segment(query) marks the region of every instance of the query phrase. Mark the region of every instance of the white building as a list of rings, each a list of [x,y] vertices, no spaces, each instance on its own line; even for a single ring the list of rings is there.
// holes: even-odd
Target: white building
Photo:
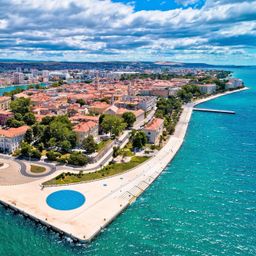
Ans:
[[[162,135],[164,127],[164,120],[159,118],[154,118],[151,122],[144,127],[143,130],[145,133],[147,137],[149,143],[154,144],[155,144],[159,143],[160,139],[161,134]]]
[[[212,94],[216,92],[217,86],[216,84],[204,84],[202,85],[198,85],[199,88],[201,93],[204,94]]]
[[[126,106],[131,104],[135,106],[133,107],[137,109],[141,109],[146,112],[147,112],[155,108],[156,106],[157,101],[157,97],[151,96],[128,96],[126,95],[122,97],[122,102],[119,102],[119,105],[122,107],[126,107]]]
[[[128,112],[133,113],[136,118],[136,121],[134,122],[134,126],[141,125],[142,125],[143,122],[145,117],[145,113],[142,109],[136,110],[131,110],[123,108],[119,108],[113,105],[112,106],[108,108],[105,112],[105,114],[114,115],[118,115],[116,116],[122,117],[123,114]]]
[[[20,144],[23,139],[26,132],[29,128],[28,126],[22,126],[18,128],[2,129],[0,129],[0,151],[4,152],[5,153],[12,153],[18,148]]]
[[[147,112],[155,108],[156,107],[157,99],[157,98],[153,96],[154,97],[150,97],[150,96],[148,97],[141,97],[140,99],[140,103],[139,101],[138,107],[144,111]]]
[[[23,84],[24,82],[24,74],[20,72],[15,72],[13,75],[13,83],[16,84]]]
[[[239,88],[244,86],[243,81],[240,79],[230,79],[226,84],[225,89],[234,89]]]
[[[77,139],[77,143],[80,145],[82,144],[84,139],[88,137],[90,135],[92,135],[97,142],[98,140],[99,128],[99,124],[95,122],[91,121],[87,121],[89,122],[82,122],[74,126],[74,131],[76,134]]]
[[[49,71],[47,70],[43,70],[42,72],[42,76],[43,78],[47,78],[48,80],[49,76]]]
[[[39,71],[36,69],[32,69],[30,70],[31,72],[33,78],[34,76],[34,78],[38,76],[39,75]]]

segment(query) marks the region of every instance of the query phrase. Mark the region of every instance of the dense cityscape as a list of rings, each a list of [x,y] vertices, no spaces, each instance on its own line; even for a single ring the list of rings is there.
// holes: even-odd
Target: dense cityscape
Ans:
[[[79,150],[84,153],[81,157],[92,153],[95,158],[97,147],[113,137],[120,136],[126,128],[130,129],[141,130],[149,143],[159,146],[160,139],[168,131],[174,131],[176,121],[169,120],[166,114],[161,114],[159,107],[163,101],[177,101],[178,109],[176,115],[180,112],[182,104],[188,102],[194,98],[206,95],[211,95],[221,91],[237,89],[243,87],[243,82],[238,79],[231,78],[230,72],[198,69],[169,69],[145,70],[141,73],[137,71],[126,71],[76,70],[63,70],[53,71],[22,68],[18,67],[15,71],[2,72],[0,76],[2,85],[6,87],[13,85],[26,85],[27,89],[17,88],[10,92],[6,92],[0,99],[1,104],[0,123],[2,127],[0,148],[2,152],[27,157],[44,158],[48,156],[49,160],[58,160],[65,163],[70,159],[63,157],[74,151],[77,155]],[[60,131],[53,131],[50,135],[46,125],[53,126],[58,124]],[[89,138],[93,145],[93,149],[87,149]],[[112,126],[116,122],[118,127],[109,127],[111,122]],[[88,163],[89,159],[84,158],[83,164]],[[63,133],[65,127],[67,134]]]

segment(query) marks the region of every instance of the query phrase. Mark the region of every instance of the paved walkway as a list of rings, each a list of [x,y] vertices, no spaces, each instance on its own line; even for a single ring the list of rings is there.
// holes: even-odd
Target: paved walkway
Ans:
[[[51,164],[49,164],[39,161],[34,161],[36,162],[30,161],[32,162],[21,160],[14,160],[17,162],[21,165],[20,173],[24,176],[26,177],[35,178],[42,178],[50,175],[56,172],[56,166]],[[28,169],[30,165],[37,165],[42,166],[46,168],[46,170],[44,173],[38,174],[34,174],[29,171],[28,170]]]
[[[0,185],[5,185],[3,186],[10,185],[17,185],[27,183],[34,181],[35,181],[35,178],[31,178],[24,176],[21,173],[21,171],[24,167],[22,163],[22,166],[19,162],[11,160],[12,159],[6,159],[0,158],[0,162],[6,164],[6,168],[1,168],[0,173]]]
[[[17,185],[32,182],[39,179],[55,173],[56,169],[57,168],[53,165],[40,162],[41,161],[32,162],[16,159],[10,156],[0,154],[0,163],[4,163],[4,166],[0,168],[0,185]],[[34,174],[29,171],[28,171],[30,167],[31,164],[44,166],[46,169],[45,173],[39,174]]]

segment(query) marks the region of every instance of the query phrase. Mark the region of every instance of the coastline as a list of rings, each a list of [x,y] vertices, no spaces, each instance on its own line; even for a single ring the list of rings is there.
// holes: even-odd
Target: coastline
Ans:
[[[248,87],[243,87],[245,88],[236,89],[238,90],[229,91],[222,93],[221,93],[214,95],[208,97],[203,99],[197,100],[195,103],[194,101],[194,106],[196,106],[205,102],[215,99],[219,97],[226,96],[231,94],[236,93],[247,90],[251,89]]]
[[[159,151],[157,155],[145,163],[126,173],[110,178],[106,181],[103,180],[92,182],[86,185],[86,190],[84,184],[80,184],[70,185],[70,189],[74,189],[83,193],[88,194],[89,204],[69,213],[62,214],[51,209],[45,204],[45,199],[50,193],[60,189],[55,187],[40,191],[39,185],[44,179],[27,184],[9,187],[0,187],[0,194],[3,204],[8,205],[26,214],[52,228],[82,242],[89,242],[109,224],[144,192],[157,178],[164,170],[167,165],[171,162],[180,148],[182,146],[193,110],[193,106],[219,97],[249,89],[243,87],[242,89],[231,91],[206,98],[185,106],[182,112],[181,116],[174,133],[170,138],[166,145]],[[108,188],[102,188],[102,182],[108,183]],[[47,176],[44,180],[51,178]]]

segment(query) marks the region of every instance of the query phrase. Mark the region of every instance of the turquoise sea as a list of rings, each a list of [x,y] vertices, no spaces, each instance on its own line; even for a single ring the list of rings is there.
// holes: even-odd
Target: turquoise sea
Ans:
[[[232,110],[236,111],[237,115],[230,115],[194,112],[184,144],[174,160],[156,182],[130,207],[107,228],[98,238],[88,245],[75,245],[52,232],[48,232],[45,227],[39,227],[33,222],[0,207],[0,255],[18,256],[23,255],[35,256],[54,255],[58,256],[101,255],[107,256],[118,255],[128,256],[133,255],[180,255],[184,256],[203,255],[220,255],[231,256],[238,255],[247,256],[256,256],[256,68],[249,68],[245,69],[234,69],[234,76],[244,79],[247,86],[251,87],[251,90],[223,97],[203,104],[203,107]]]
[[[0,89],[0,96],[3,95],[4,92],[9,92],[14,90],[18,88],[22,89],[26,89],[30,86],[28,85],[12,85],[14,86],[4,87],[6,88],[2,87]],[[40,86],[47,86],[47,84],[45,83],[41,83]]]

